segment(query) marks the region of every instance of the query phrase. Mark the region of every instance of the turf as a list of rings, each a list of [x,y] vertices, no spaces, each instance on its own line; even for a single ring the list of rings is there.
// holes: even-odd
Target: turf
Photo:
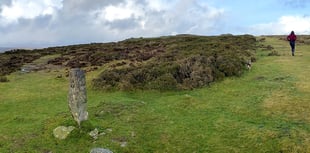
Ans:
[[[88,92],[89,120],[83,123],[81,130],[75,130],[66,140],[57,140],[52,135],[53,129],[61,125],[69,126],[70,125],[77,126],[71,117],[67,106],[68,80],[64,78],[55,78],[60,71],[40,71],[26,74],[17,72],[8,76],[9,82],[0,83],[0,152],[89,152],[91,148],[96,147],[108,148],[114,152],[213,152],[217,153],[246,152],[310,152],[310,127],[309,120],[310,84],[309,77],[310,46],[302,43],[297,43],[296,50],[296,56],[292,57],[288,43],[279,39],[279,37],[265,37],[265,41],[260,43],[266,46],[271,45],[280,56],[267,56],[269,52],[262,49],[257,49],[257,62],[253,63],[252,69],[243,74],[242,77],[231,77],[219,82],[213,83],[208,87],[193,90],[173,92],[145,91],[140,90],[128,92],[113,91],[115,92],[100,91],[92,89],[90,83],[104,68],[91,72],[87,74]],[[101,133],[105,134],[94,140],[86,133],[97,127]]]

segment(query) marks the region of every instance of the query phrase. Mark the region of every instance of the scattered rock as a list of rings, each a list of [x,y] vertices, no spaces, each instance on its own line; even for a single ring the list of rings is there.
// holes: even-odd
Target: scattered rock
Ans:
[[[128,144],[127,138],[123,137],[117,137],[119,138],[114,138],[113,137],[112,142],[117,143],[122,147],[126,147]]]
[[[126,147],[127,146],[127,142],[120,142],[120,146],[122,147]]]
[[[43,66],[33,65],[27,64],[29,65],[23,65],[25,66],[21,67],[21,72],[26,73],[37,71],[44,69],[44,67]]]
[[[54,137],[63,140],[61,139],[66,139],[69,134],[76,128],[72,126],[67,127],[65,126],[60,126],[56,128],[53,130],[53,133]]]
[[[105,132],[102,132],[98,135],[101,136],[102,136],[106,134]]]
[[[100,148],[95,148],[91,150],[90,153],[114,153],[108,149]]]
[[[21,68],[21,72],[24,73],[29,73],[30,71],[29,70],[25,68]]]
[[[97,128],[96,128],[89,133],[89,134],[92,138],[96,140],[97,139],[98,139],[99,132]]]
[[[110,128],[106,129],[107,132],[111,133],[113,130]]]

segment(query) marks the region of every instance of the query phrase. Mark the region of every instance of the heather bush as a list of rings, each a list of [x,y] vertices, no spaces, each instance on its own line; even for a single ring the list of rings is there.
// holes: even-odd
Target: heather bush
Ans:
[[[9,82],[8,78],[5,76],[0,76],[0,82]]]
[[[236,36],[226,35],[215,37],[192,36],[185,35],[150,39],[131,39],[121,42],[124,48],[131,48],[130,45],[137,46],[132,51],[128,51],[128,56],[131,61],[127,66],[114,67],[101,73],[98,78],[93,80],[93,84],[97,88],[105,89],[108,88],[124,90],[143,89],[169,90],[180,89],[191,89],[206,86],[215,81],[231,76],[240,76],[245,68],[245,64],[249,59],[253,59],[253,51],[255,48],[256,39],[252,36],[247,35],[241,36]],[[151,48],[157,48],[156,52]],[[140,51],[135,51],[140,47]],[[138,56],[134,54],[138,52]],[[137,44],[141,45],[138,47]]]
[[[173,90],[178,88],[177,86],[178,84],[176,80],[173,76],[173,75],[169,73],[166,73],[162,75],[151,81],[145,85],[145,88],[148,89],[165,90]]]

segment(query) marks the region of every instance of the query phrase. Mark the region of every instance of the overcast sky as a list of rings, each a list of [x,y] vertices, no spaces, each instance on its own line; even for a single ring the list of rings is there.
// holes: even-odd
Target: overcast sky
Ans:
[[[237,35],[242,34],[262,35],[281,34],[287,34],[293,30],[298,34],[310,34],[310,0],[0,0],[0,47],[43,47],[84,43],[117,41],[133,37],[153,37],[166,35],[185,34],[210,35],[217,35],[229,33]]]

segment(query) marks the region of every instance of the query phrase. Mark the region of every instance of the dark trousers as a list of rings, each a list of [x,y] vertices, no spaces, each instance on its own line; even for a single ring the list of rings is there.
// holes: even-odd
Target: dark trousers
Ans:
[[[290,44],[292,53],[296,52],[295,51],[295,41],[290,41]]]

